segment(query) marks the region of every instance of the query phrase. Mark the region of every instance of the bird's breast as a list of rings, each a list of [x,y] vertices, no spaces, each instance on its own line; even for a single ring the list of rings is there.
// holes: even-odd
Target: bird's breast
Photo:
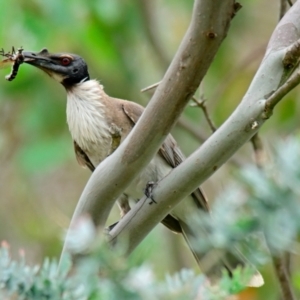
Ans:
[[[99,99],[94,99],[90,97],[86,97],[84,95],[69,94],[67,101],[67,121],[72,137],[89,158],[95,167],[110,154],[111,151],[112,139],[102,105]]]

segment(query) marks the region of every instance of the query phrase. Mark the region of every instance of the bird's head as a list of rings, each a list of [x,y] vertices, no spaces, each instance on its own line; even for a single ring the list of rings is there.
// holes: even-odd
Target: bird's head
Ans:
[[[62,84],[67,88],[72,87],[72,85],[79,83],[83,81],[89,80],[89,75],[87,65],[83,59],[79,56],[74,54],[64,53],[57,53],[55,54],[49,53],[47,49],[43,49],[39,52],[31,52],[23,51],[24,62],[34,66],[42,70],[56,80]]]

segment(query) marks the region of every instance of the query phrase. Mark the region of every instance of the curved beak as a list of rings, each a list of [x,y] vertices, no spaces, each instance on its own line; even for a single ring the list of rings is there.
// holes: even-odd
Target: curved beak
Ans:
[[[62,82],[68,75],[64,69],[58,64],[58,60],[59,56],[54,54],[49,53],[47,49],[43,49],[39,52],[37,52],[23,51],[22,54],[24,59],[23,62],[31,65],[36,67],[40,69],[59,82]]]
[[[53,64],[51,58],[49,57],[49,53],[47,49],[43,49],[39,52],[37,52],[23,51],[22,53],[24,60],[24,62],[37,67],[43,69],[43,70],[51,68],[51,64]]]

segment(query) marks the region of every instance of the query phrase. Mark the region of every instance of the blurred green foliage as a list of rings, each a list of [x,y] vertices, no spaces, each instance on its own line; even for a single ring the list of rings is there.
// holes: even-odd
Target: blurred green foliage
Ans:
[[[6,299],[60,299],[71,300],[98,299],[184,299],[223,300],[244,290],[246,285],[255,272],[251,263],[246,268],[236,267],[231,279],[225,269],[219,284],[210,284],[203,274],[197,274],[191,270],[184,269],[172,276],[167,275],[164,281],[158,281],[152,267],[145,260],[141,261],[138,256],[133,255],[128,259],[124,257],[126,243],[111,251],[106,242],[96,239],[97,235],[91,219],[87,216],[81,219],[75,232],[68,236],[68,249],[72,254],[82,253],[81,247],[92,249],[90,255],[77,257],[76,264],[72,265],[69,255],[64,256],[59,267],[55,260],[45,259],[41,267],[37,266],[31,267],[25,264],[25,253],[21,250],[17,261],[11,259],[7,243],[2,243],[0,250],[0,295]],[[217,249],[235,251],[236,247],[251,261],[263,265],[270,259],[270,255],[280,256],[287,251],[296,253],[298,246],[296,241],[300,231],[299,183],[300,179],[300,138],[290,138],[283,142],[275,144],[274,162],[266,165],[264,169],[248,166],[238,172],[235,183],[230,185],[224,194],[219,196],[212,207],[211,215],[204,214],[201,219],[197,218],[194,222],[201,222],[202,228],[206,228],[207,239],[198,241],[200,247]],[[261,289],[266,290],[269,299],[275,299],[277,290],[267,285]],[[295,287],[299,289],[297,267],[293,264],[290,271],[295,282]],[[90,246],[81,242],[91,240]]]
[[[9,71],[0,69],[0,127],[0,240],[8,240],[13,249],[25,248],[29,262],[40,261],[43,256],[58,256],[61,249],[62,230],[67,227],[75,205],[89,176],[89,172],[78,167],[73,153],[73,149],[65,118],[65,91],[40,71],[27,65],[22,65],[17,78],[12,82],[6,82],[4,77]],[[71,52],[79,54],[87,61],[92,77],[100,80],[109,95],[135,101],[146,105],[152,93],[140,94],[140,89],[160,80],[173,56],[189,24],[193,1],[167,0],[154,0],[145,9],[145,1],[138,0],[82,1],[0,0],[1,7],[0,22],[0,46],[7,50],[14,46],[23,46],[25,50],[37,51],[45,47],[52,52]],[[262,1],[240,1],[244,7],[233,20],[231,28],[203,83],[203,88],[211,116],[218,126],[226,119],[238,104],[246,90],[264,53],[267,42],[278,20],[277,7],[272,0]],[[133,254],[144,260],[146,256],[160,278],[168,270],[172,272],[181,268],[195,265],[187,249],[180,244],[180,238],[159,227]],[[267,152],[279,137],[292,133],[299,125],[300,108],[296,101],[299,91],[295,90],[277,108],[273,116],[261,131]],[[211,200],[222,192],[233,169],[229,164],[216,173],[203,187]],[[191,133],[177,126],[173,132],[184,152],[189,155],[201,143]],[[210,132],[200,109],[188,107],[183,116],[208,136]],[[251,163],[253,154],[250,145],[246,145],[238,154],[243,161]],[[159,53],[148,34],[150,27],[163,53]],[[110,220],[118,219],[118,212],[114,211]],[[146,13],[151,15],[151,22],[147,21]],[[156,264],[158,258],[166,263]]]
[[[216,300],[223,300],[237,293],[245,288],[245,284],[253,274],[252,270],[237,268],[230,279],[225,271],[219,286],[211,286],[203,275],[197,275],[191,270],[184,269],[172,276],[168,275],[162,283],[155,278],[152,268],[145,264],[141,265],[129,263],[116,251],[112,251],[102,242],[102,246],[98,246],[91,255],[81,258],[74,269],[70,258],[66,256],[59,266],[55,260],[45,259],[41,267],[37,265],[33,267],[27,266],[23,252],[17,260],[11,260],[8,245],[4,244],[0,248],[0,297],[5,299],[28,300],[59,300],[108,300],[126,299],[130,300],[141,299],[147,300],[156,299],[171,299],[178,300],[189,299]]]

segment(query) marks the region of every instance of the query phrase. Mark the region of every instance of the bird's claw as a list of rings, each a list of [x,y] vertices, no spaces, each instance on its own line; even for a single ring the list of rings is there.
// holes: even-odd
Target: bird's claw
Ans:
[[[153,203],[158,203],[154,200],[153,195],[153,190],[156,184],[155,182],[151,181],[149,181],[146,186],[145,190],[144,190],[146,197],[152,200],[149,204],[151,205]]]

